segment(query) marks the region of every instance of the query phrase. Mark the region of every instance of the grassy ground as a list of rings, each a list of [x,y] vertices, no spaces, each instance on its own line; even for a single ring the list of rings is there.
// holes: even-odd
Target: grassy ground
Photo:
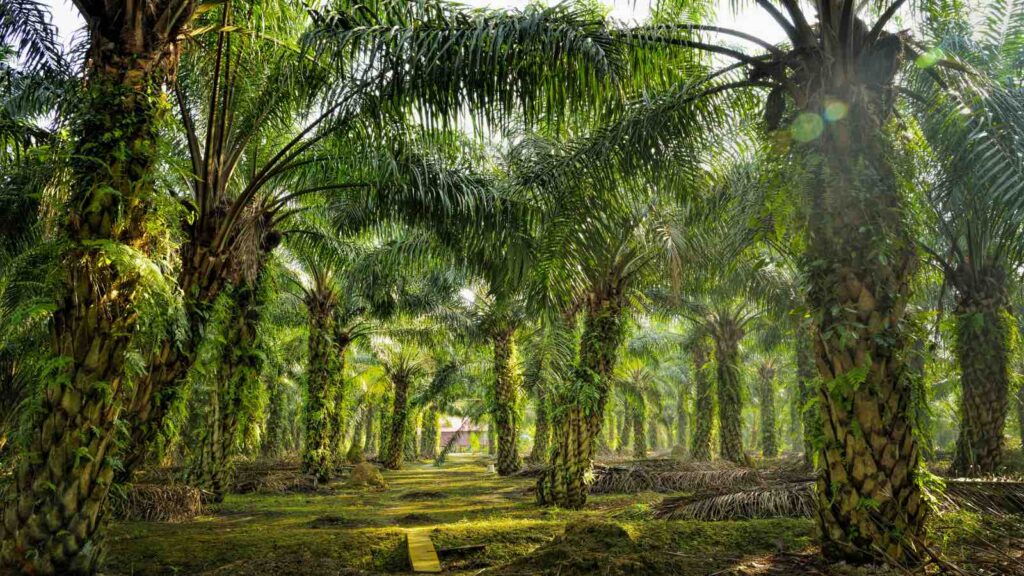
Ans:
[[[596,559],[591,573],[707,574],[757,562],[758,557],[778,552],[800,552],[813,544],[813,526],[810,520],[771,520],[732,522],[668,522],[649,519],[648,505],[662,496],[654,494],[594,496],[583,511],[538,509],[529,490],[534,480],[526,478],[504,479],[487,473],[483,459],[455,456],[442,469],[426,464],[408,466],[403,471],[385,473],[390,489],[379,492],[351,490],[337,482],[314,494],[229,496],[225,503],[197,520],[179,524],[128,522],[114,524],[107,571],[111,575],[320,575],[398,573],[408,571],[403,541],[406,528],[428,528],[438,549],[484,544],[486,550],[445,556],[441,561],[449,574],[517,574],[541,572],[574,554]],[[587,527],[591,521],[610,521],[622,527],[626,539],[599,531],[586,532],[585,542],[552,540],[570,525]],[[541,563],[526,561],[542,547]]]

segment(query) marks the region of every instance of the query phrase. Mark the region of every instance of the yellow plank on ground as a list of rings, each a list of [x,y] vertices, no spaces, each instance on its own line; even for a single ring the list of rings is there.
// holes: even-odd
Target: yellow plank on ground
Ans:
[[[427,530],[411,530],[407,532],[407,542],[408,552],[414,572],[440,572],[442,571],[437,553],[430,538]]]

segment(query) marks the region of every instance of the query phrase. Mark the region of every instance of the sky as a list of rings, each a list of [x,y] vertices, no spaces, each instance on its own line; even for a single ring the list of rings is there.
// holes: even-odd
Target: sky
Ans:
[[[719,0],[721,6],[719,10],[718,25],[734,28],[757,36],[767,41],[775,43],[783,40],[783,34],[781,30],[764,11],[752,6],[737,14],[732,12],[728,7],[729,1]],[[83,22],[70,0],[44,0],[51,8],[54,22],[60,32],[63,41],[67,44],[73,33],[82,27]],[[611,17],[624,21],[641,21],[648,15],[651,0],[601,0],[612,9]],[[522,8],[531,0],[462,0],[463,4],[496,8]]]

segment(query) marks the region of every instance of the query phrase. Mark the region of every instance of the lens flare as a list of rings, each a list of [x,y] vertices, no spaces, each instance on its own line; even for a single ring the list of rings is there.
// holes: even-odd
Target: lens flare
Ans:
[[[824,122],[821,116],[817,114],[804,112],[800,114],[791,126],[790,131],[794,139],[799,142],[809,142],[819,137],[824,129]]]
[[[830,122],[835,122],[840,120],[846,116],[849,108],[846,103],[838,100],[828,100],[825,105],[824,118]]]

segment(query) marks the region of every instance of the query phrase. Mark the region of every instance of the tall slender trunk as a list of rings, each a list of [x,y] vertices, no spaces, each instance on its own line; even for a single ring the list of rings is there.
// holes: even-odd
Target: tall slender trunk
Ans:
[[[690,351],[692,358],[694,371],[695,387],[694,430],[691,440],[690,454],[693,459],[699,461],[710,461],[712,454],[712,431],[715,409],[713,396],[714,392],[712,380],[707,373],[709,350],[705,342],[702,340],[694,343]]]
[[[615,294],[607,298],[591,297],[580,342],[578,365],[571,376],[574,382],[571,390],[560,390],[557,399],[559,409],[554,415],[553,442],[548,469],[538,480],[538,502],[543,505],[554,505],[571,509],[583,508],[587,497],[586,474],[591,468],[596,438],[600,433],[609,391],[609,378],[614,367],[618,349],[624,338],[624,323],[622,311],[621,295]],[[577,390],[587,391],[584,396],[578,395]]]
[[[778,454],[776,430],[775,399],[775,379],[776,369],[772,364],[762,363],[759,367],[759,381],[758,386],[760,409],[761,433],[761,443],[762,453],[765,458],[775,458]]]
[[[31,428],[36,432],[23,449],[27,457],[15,473],[14,484],[8,492],[0,535],[0,564],[32,574],[94,574],[103,560],[108,495],[119,456],[115,439],[124,402],[125,352],[137,326],[137,301],[140,272],[135,253],[146,253],[150,245],[145,223],[156,202],[154,166],[158,151],[158,128],[166,107],[160,88],[173,42],[194,11],[192,3],[171,2],[174,12],[136,13],[90,4],[90,45],[82,88],[71,117],[70,188],[65,204],[69,214],[62,224],[70,245],[63,262],[64,283],[53,314],[52,339],[54,361],[41,386]],[[162,18],[169,35],[155,35],[152,28]]]
[[[495,387],[494,404],[491,416],[497,435],[497,470],[500,475],[509,475],[519,471],[520,465],[517,444],[517,400],[519,385],[519,376],[516,370],[514,332],[511,328],[497,332],[492,336],[494,355]]]
[[[616,449],[616,453],[619,455],[624,455],[631,442],[632,421],[631,421],[628,408],[624,408],[619,420],[619,426],[618,441]]]
[[[815,386],[816,370],[814,354],[813,327],[806,327],[797,331],[797,348],[796,353],[798,397],[800,412],[802,416],[803,458],[804,465],[809,469],[813,469],[818,448],[822,442],[821,412],[819,408]]]
[[[739,366],[739,343],[742,337],[742,329],[731,321],[725,318],[717,328],[715,335],[717,387],[719,419],[719,427],[720,457],[736,463],[747,464],[748,460],[743,448],[742,427],[742,402]]]
[[[549,422],[549,417],[546,394],[542,387],[538,387],[535,405],[536,418],[533,447],[528,458],[529,462],[545,462],[547,457],[550,437]]]
[[[1015,395],[1017,413],[1018,427],[1018,431],[1023,451],[1024,449],[1024,385],[1021,385],[1018,389]]]
[[[345,436],[351,423],[343,421],[343,405],[345,400],[346,386],[344,378],[345,362],[345,354],[351,341],[350,334],[339,328],[336,321],[333,341],[336,356],[335,363],[332,368],[334,375],[332,382],[333,390],[332,395],[334,399],[333,403],[331,437],[329,441],[335,453],[333,459],[337,462],[343,461],[347,453],[345,442]]]
[[[809,285],[808,302],[817,322],[816,361],[821,378],[818,394],[822,426],[822,467],[816,491],[824,554],[831,559],[858,563],[876,561],[883,555],[904,565],[917,563],[921,557],[914,542],[924,538],[927,509],[917,477],[919,462],[918,448],[909,418],[911,392],[903,375],[906,340],[904,329],[906,303],[910,296],[910,281],[917,262],[915,243],[904,220],[905,210],[890,161],[895,156],[889,145],[885,123],[891,112],[891,77],[875,85],[853,84],[843,74],[834,77],[836,97],[848,98],[845,118],[825,125],[823,132],[811,143],[797,148],[809,177],[803,204],[807,212],[807,241],[803,264]],[[830,95],[816,90],[802,106],[809,114],[821,114]],[[863,56],[875,66],[874,72],[897,69],[895,63],[873,61],[886,53],[873,51]]]
[[[951,472],[961,477],[994,473],[1001,462],[1005,425],[1009,404],[1011,318],[1008,312],[1009,300],[1006,288],[1006,274],[996,268],[970,269],[964,264],[952,282],[958,289],[955,350],[960,369],[961,381],[960,429]]]
[[[645,428],[647,424],[646,403],[640,394],[640,398],[636,403],[631,412],[631,416],[633,437],[633,458],[638,459],[642,459],[646,458],[648,449],[647,442],[648,436]]]
[[[426,459],[432,459],[436,458],[439,448],[441,435],[439,422],[440,414],[435,406],[431,405],[423,416],[422,430],[420,448],[420,457]]]
[[[402,464],[408,417],[408,391],[410,383],[407,377],[403,374],[395,374],[391,377],[393,388],[392,410],[388,423],[388,432],[383,445],[381,461],[384,467],[391,470],[400,470]]]
[[[687,408],[687,392],[685,383],[680,383],[680,388],[677,401],[676,410],[676,430],[675,445],[680,451],[685,451],[688,444],[688,425],[689,427]],[[681,457],[683,452],[678,452]]]
[[[932,410],[928,402],[928,390],[929,386],[926,377],[927,342],[923,336],[915,337],[907,361],[905,376],[909,381],[909,385],[911,389],[911,402],[914,423],[919,432],[918,436],[923,445],[924,454],[927,459],[935,453],[934,442],[934,433],[932,419]]]
[[[335,381],[339,373],[335,368],[338,358],[333,340],[334,328],[334,299],[310,293],[305,300],[309,318],[307,382],[307,394],[304,417],[305,435],[302,453],[302,468],[304,473],[314,475],[321,481],[327,481],[331,476],[335,452],[333,444],[336,423],[335,396],[336,388]]]
[[[365,442],[363,447],[364,453],[368,456],[377,452],[377,443],[378,435],[376,431],[377,420],[376,415],[377,411],[373,402],[369,402],[366,408],[365,417],[366,422],[365,427]]]
[[[286,447],[287,424],[285,413],[285,391],[281,371],[274,375],[269,387],[268,414],[264,441],[261,451],[263,458],[277,458],[284,454]]]

